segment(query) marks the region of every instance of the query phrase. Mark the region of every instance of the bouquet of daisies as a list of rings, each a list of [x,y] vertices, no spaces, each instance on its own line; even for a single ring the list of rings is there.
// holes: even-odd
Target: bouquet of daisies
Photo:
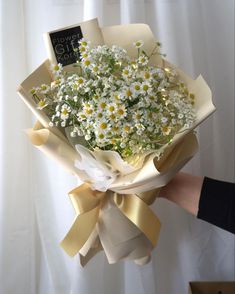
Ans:
[[[78,41],[78,45],[74,50],[77,62],[68,70],[59,63],[51,65],[47,60],[31,77],[30,82],[21,85],[19,92],[25,101],[39,118],[41,124],[29,131],[30,140],[44,152],[59,161],[84,183],[69,193],[76,212],[75,221],[62,243],[62,247],[72,256],[79,252],[84,263],[98,251],[104,249],[109,262],[112,263],[123,258],[133,259],[138,263],[145,263],[149,258],[149,253],[156,244],[160,228],[160,222],[149,206],[156,198],[160,187],[166,184],[183,165],[193,156],[197,149],[197,142],[192,130],[207,116],[214,111],[209,88],[200,76],[197,81],[193,81],[181,71],[168,63],[160,52],[160,43],[150,40],[151,34],[145,25],[137,36],[147,38],[147,42],[140,39],[130,40],[124,47],[111,40],[117,36],[118,32],[122,32],[121,40],[134,31],[133,25],[103,28],[104,44],[94,46],[91,40],[83,38]]]
[[[130,59],[125,49],[114,45],[110,48],[106,45],[90,48],[88,41],[81,39],[79,43],[79,51],[82,57],[77,60],[76,72],[65,72],[61,64],[52,65],[53,80],[50,85],[43,84],[31,90],[32,95],[40,110],[44,110],[50,119],[50,126],[62,127],[69,130],[68,136],[75,137],[84,137],[86,146],[90,149],[111,150],[118,152],[124,160],[137,154],[141,155],[154,150],[160,159],[163,146],[170,143],[175,134],[191,127],[195,119],[194,102],[194,94],[190,94],[185,84],[180,78],[176,70],[161,66],[149,66],[150,57],[144,52],[144,45],[142,41],[138,41],[133,44],[137,49],[136,59]],[[159,42],[151,55],[158,54]]]

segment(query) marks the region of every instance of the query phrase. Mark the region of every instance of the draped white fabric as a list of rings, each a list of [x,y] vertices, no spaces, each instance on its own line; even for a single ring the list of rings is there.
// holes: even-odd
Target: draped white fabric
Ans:
[[[17,85],[47,57],[42,38],[43,32],[97,17],[102,26],[124,23],[143,22],[149,24],[154,33],[163,44],[163,51],[167,53],[168,59],[194,77],[201,73],[210,85],[218,112],[204,122],[198,131],[200,151],[185,169],[193,174],[204,175],[235,182],[234,161],[235,155],[234,132],[234,0],[110,0],[0,0],[0,7],[0,164],[0,293],[5,294],[76,294],[176,294],[187,293],[188,282],[194,280],[234,280],[234,235],[199,220],[167,201],[157,199],[153,208],[162,221],[160,240],[153,254],[152,262],[142,268],[130,262],[122,262],[109,266],[102,252],[92,259],[84,269],[80,267],[78,258],[71,259],[59,248],[59,241],[63,238],[73,219],[74,212],[66,193],[76,186],[76,180],[30,145],[23,131],[26,127],[31,127],[34,120],[31,113],[16,94]]]

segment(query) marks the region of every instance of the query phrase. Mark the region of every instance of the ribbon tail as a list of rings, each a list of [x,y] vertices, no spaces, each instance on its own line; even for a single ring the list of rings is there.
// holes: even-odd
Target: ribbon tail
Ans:
[[[145,202],[135,195],[125,195],[123,196],[119,194],[114,194],[114,201],[117,206],[127,218],[137,226],[144,234],[147,237],[154,247],[156,246],[160,232],[161,223],[158,218]]]
[[[65,237],[61,242],[60,244],[62,248],[66,251],[68,255],[72,256],[76,255],[83,246],[88,239],[94,228],[97,222],[99,214],[100,206],[101,205],[99,205],[89,211],[86,212],[78,215],[77,216],[71,228]]]
[[[97,239],[97,243],[95,247],[91,247],[85,256],[84,256],[81,254],[79,254],[80,259],[80,263],[83,268],[93,257],[94,256],[98,253],[103,250],[102,244],[101,243],[98,237]]]

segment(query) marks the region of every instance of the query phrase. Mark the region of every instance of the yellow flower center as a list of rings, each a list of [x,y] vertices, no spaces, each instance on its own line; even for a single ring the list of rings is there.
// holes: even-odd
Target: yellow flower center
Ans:
[[[143,89],[144,91],[148,91],[149,87],[149,86],[145,84],[144,86],[143,84]]]
[[[53,69],[54,71],[58,71],[59,70],[59,66],[58,65],[54,65]]]
[[[79,78],[77,82],[79,83],[77,84],[81,84],[80,85],[84,83],[84,80],[81,78]]]
[[[67,115],[68,113],[67,109],[64,109],[62,112],[63,115]]]
[[[124,114],[124,110],[122,109],[118,109],[117,113],[120,115],[123,115]]]
[[[104,139],[104,133],[103,135],[102,133],[98,135],[99,140],[100,139]]]
[[[46,105],[45,101],[39,101],[38,106],[41,107],[45,106]]]
[[[138,91],[140,90],[140,86],[139,85],[135,85],[134,88],[137,92]]]
[[[106,129],[107,127],[107,123],[104,122],[100,124],[100,128],[102,129]]]
[[[125,132],[129,132],[130,130],[130,126],[126,125],[125,127],[124,125],[124,130]]]
[[[110,112],[113,112],[115,110],[114,106],[110,106],[109,109]]]
[[[118,126],[113,126],[112,129],[114,131],[118,131],[119,127],[118,129]]]
[[[89,66],[91,62],[90,63],[90,59],[89,61],[88,59],[84,61],[84,65]]]
[[[87,58],[88,56],[88,54],[87,53],[83,53],[82,56],[83,58]]]
[[[117,117],[113,114],[111,114],[110,117],[111,120],[113,120]]]
[[[102,113],[98,113],[97,116],[98,118],[102,118],[103,116],[103,114]]]
[[[120,99],[119,95],[115,95],[114,97],[116,100],[120,100]]]
[[[104,102],[102,102],[100,105],[101,108],[103,109],[108,105]]]
[[[128,97],[132,96],[132,93],[130,89],[129,88],[126,92],[126,94]]]
[[[150,73],[149,72],[145,72],[144,77],[146,78],[144,79],[149,79],[150,77]]]
[[[86,110],[86,114],[92,114],[93,110],[89,108],[87,109]]]

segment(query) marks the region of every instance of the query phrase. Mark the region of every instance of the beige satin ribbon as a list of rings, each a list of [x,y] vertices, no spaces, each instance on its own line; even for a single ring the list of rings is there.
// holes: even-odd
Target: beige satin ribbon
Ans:
[[[149,207],[147,204],[151,198],[151,202],[157,197],[159,189],[157,189],[138,195],[133,194],[129,195],[123,195],[115,193],[111,191],[103,192],[95,191],[90,188],[89,184],[83,184],[68,193],[70,197],[76,213],[76,217],[72,226],[62,242],[61,243],[62,248],[71,256],[73,256],[78,253],[88,239],[99,219],[99,213],[101,208],[110,197],[123,214],[134,224],[139,228],[154,246],[156,246],[159,235],[161,225],[159,220],[157,217]]]

